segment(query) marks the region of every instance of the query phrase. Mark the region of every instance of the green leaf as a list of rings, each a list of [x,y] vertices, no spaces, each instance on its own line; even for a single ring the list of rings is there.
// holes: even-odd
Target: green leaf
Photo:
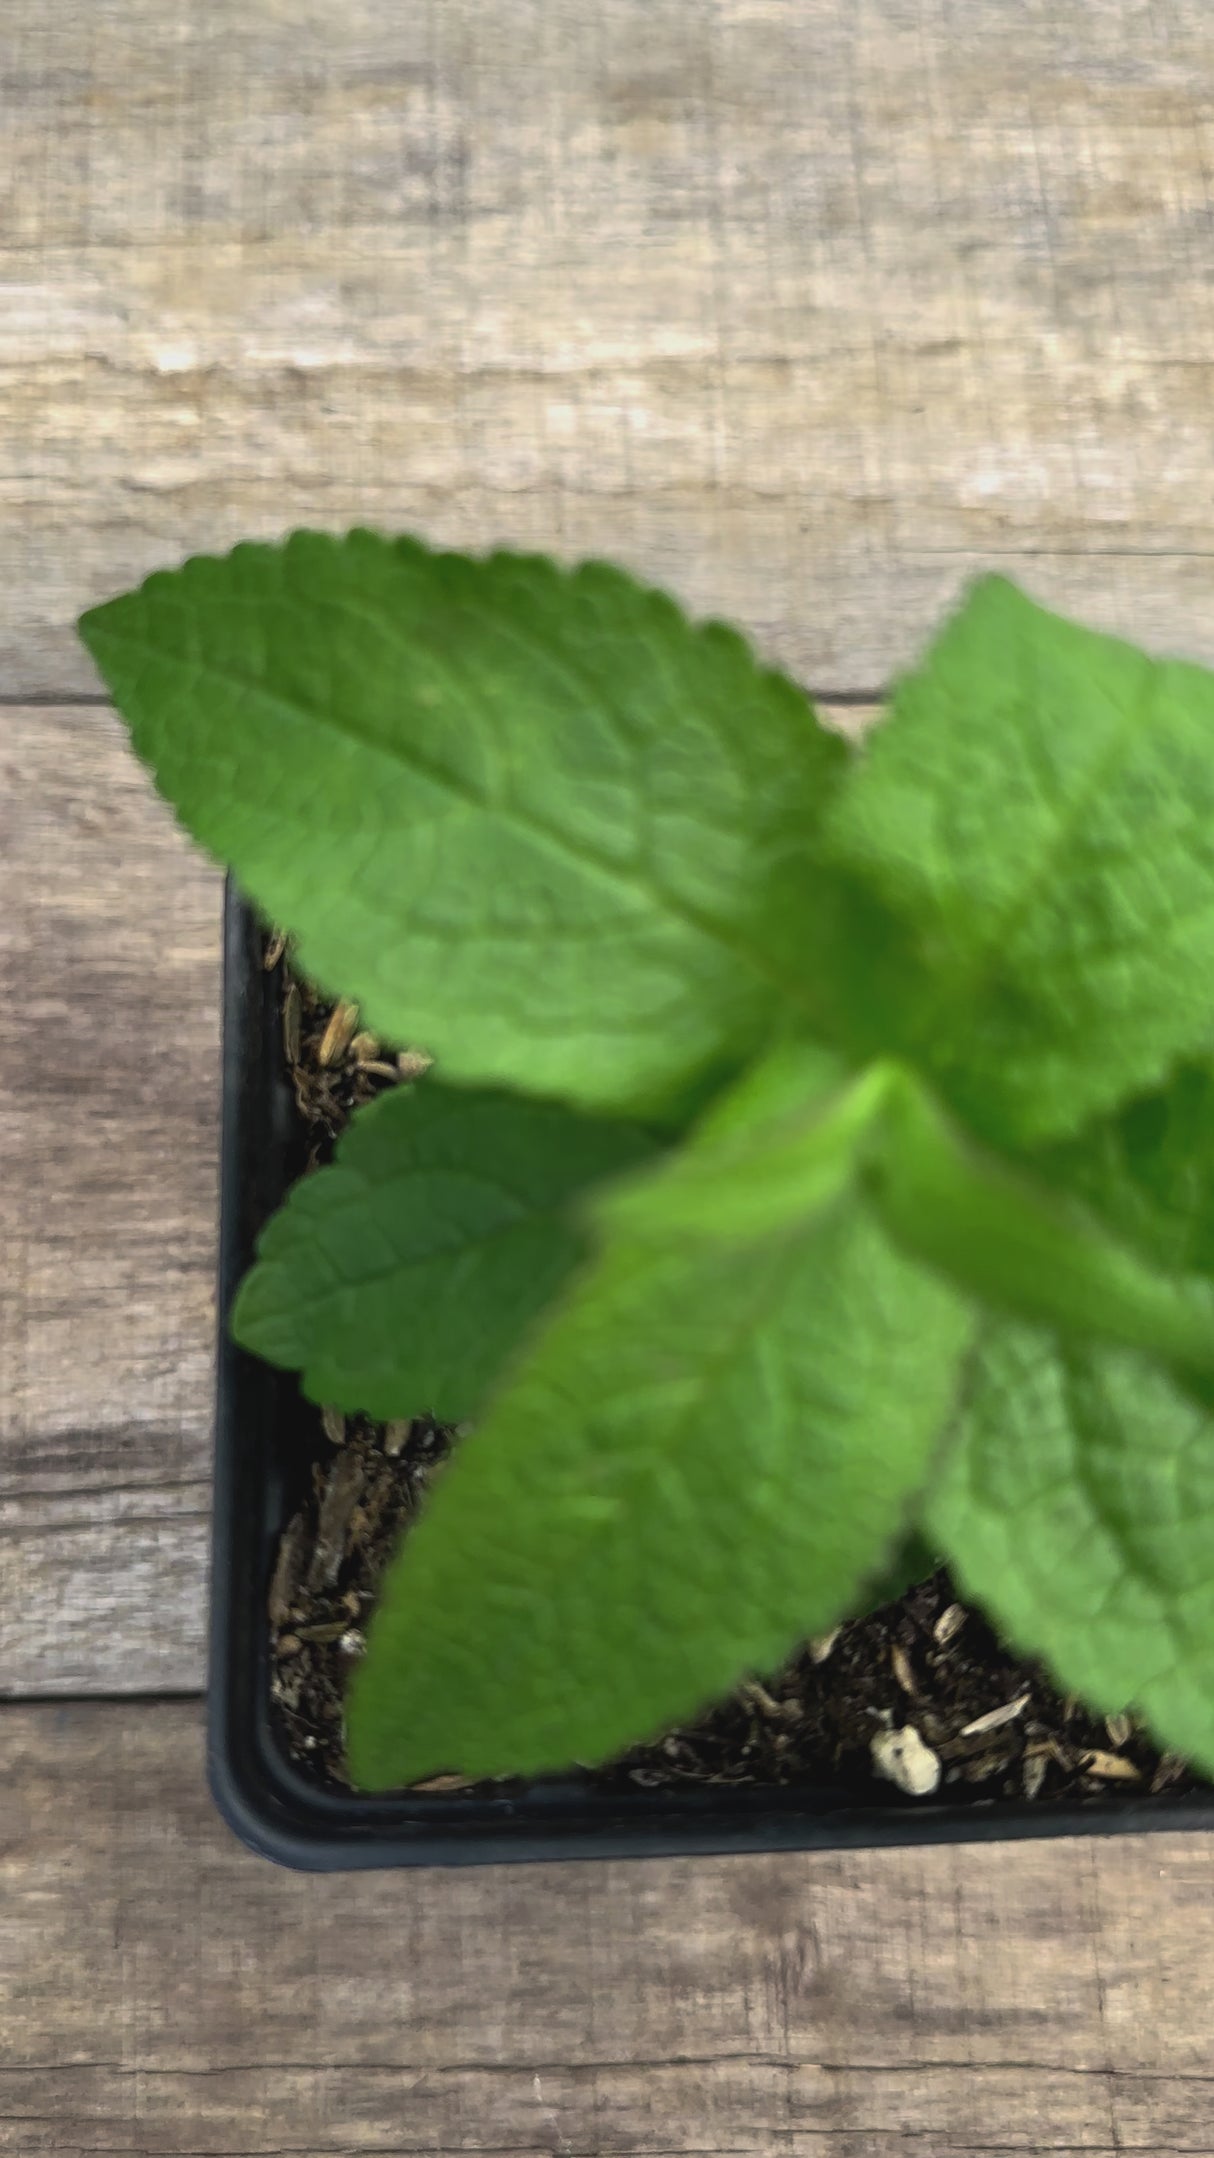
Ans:
[[[1173,1060],[1214,1040],[1214,676],[1190,664],[1152,661],[1136,649],[1048,614],[1003,579],[981,581],[896,696],[830,819],[828,854],[849,890],[835,923],[826,998],[836,1022],[865,1055],[895,1051],[931,1074],[947,1098],[983,1136],[1018,1146],[1060,1136],[1159,1081]]]
[[[923,1261],[977,1301],[1062,1328],[1150,1350],[1192,1375],[1214,1373],[1214,1286],[1199,1277],[1173,1277],[1150,1264],[1084,1210],[973,1140],[940,1107],[919,1077],[893,1059],[880,1060],[849,1082],[835,1053],[795,1044],[772,1056],[747,1087],[708,1114],[706,1135],[729,1137],[741,1103],[762,1107],[765,1141],[750,1148],[745,1185],[731,1203],[727,1233],[736,1237],[744,1221],[766,1232],[802,1218],[859,1178],[886,1229],[910,1257]],[[718,1160],[712,1148],[700,1147],[673,1160],[661,1187],[662,1222],[707,1238],[717,1227],[720,1207]],[[626,1188],[617,1201],[617,1215],[631,1204]],[[648,1185],[641,1185],[637,1197],[647,1204]],[[803,1072],[799,1102],[792,1085]]]
[[[84,615],[79,628],[143,756],[188,829],[227,864],[267,916],[295,933],[301,966],[316,980],[357,1000],[378,1033],[426,1044],[446,1076],[633,1111],[667,1103],[706,1072],[737,1071],[786,1008],[807,1008],[819,902],[816,828],[849,756],[790,680],[760,667],[742,638],[721,624],[691,625],[670,598],[601,563],[566,572],[544,558],[501,554],[477,560],[357,530],[344,539],[299,532],[282,546],[240,545],[226,559],[197,558]]]
[[[767,1126],[763,1146],[752,1146],[745,1187],[733,1203],[729,1227],[736,1234],[743,1220],[772,1229],[799,1218],[859,1180],[887,1231],[910,1257],[923,1262],[979,1302],[1071,1331],[1149,1350],[1192,1375],[1214,1373],[1214,1288],[1205,1278],[1163,1272],[1084,1209],[1015,1162],[979,1145],[940,1107],[920,1077],[894,1059],[879,1060],[844,1085],[845,1067],[834,1053],[794,1045],[769,1059],[758,1079],[709,1114],[704,1132],[728,1136],[737,1117],[736,1102],[761,1099]],[[663,1220],[703,1236],[711,1235],[718,1211],[718,1171],[712,1152],[701,1148],[678,1156],[662,1185]],[[799,1105],[791,1086],[800,1060],[815,1073],[816,1095],[804,1085]],[[631,1203],[625,1189],[616,1210]]]
[[[1116,1114],[1096,1121],[1075,1138],[1041,1152],[1033,1172],[1060,1189],[1073,1191],[1119,1234],[1144,1251],[1156,1264],[1177,1273],[1214,1275],[1214,1067],[1204,1061],[1181,1065],[1164,1087],[1134,1099]]]
[[[243,1346],[302,1375],[303,1390],[314,1400],[386,1419],[428,1412],[448,1422],[477,1413],[501,1369],[584,1255],[586,1239],[570,1217],[570,1202],[586,1189],[652,1157],[655,1141],[640,1127],[521,1097],[445,1088],[432,1081],[385,1095],[356,1114],[338,1146],[335,1163],[298,1182],[259,1240],[257,1261],[239,1289],[232,1329]]]
[[[884,1073],[881,1110],[862,1140],[866,1181],[886,1226],[905,1249],[990,1306],[1079,1335],[1092,1335],[1155,1353],[1191,1377],[1214,1375],[1214,1285],[1204,1278],[1165,1273],[1046,1181],[976,1145],[937,1104],[918,1077],[893,1063],[870,1068],[869,1085]]]
[[[697,1709],[749,1669],[764,1670],[847,1611],[894,1544],[929,1469],[970,1325],[966,1304],[891,1247],[849,1174],[862,1122],[854,1088],[820,1106],[823,1058],[806,1051],[798,1152],[790,1111],[794,1050],[784,1051],[775,1080],[764,1070],[677,1156],[611,1193],[596,1207],[599,1253],[479,1428],[461,1444],[388,1578],[349,1706],[349,1760],[359,1783],[380,1788],[451,1768],[471,1775],[529,1773],[599,1759]]]
[[[983,1605],[1009,1640],[1046,1660],[1061,1683],[1106,1714],[1137,1707],[1160,1741],[1214,1771],[1214,1419],[1151,1362],[1133,1352],[1058,1342],[1044,1332],[1009,1322],[991,1323],[973,1363],[958,1434],[927,1508],[927,1530],[941,1541],[962,1591]]]

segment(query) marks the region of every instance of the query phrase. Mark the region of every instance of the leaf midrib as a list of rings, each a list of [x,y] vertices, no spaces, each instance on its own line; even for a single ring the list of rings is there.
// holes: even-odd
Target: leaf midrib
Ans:
[[[391,1285],[418,1272],[427,1273],[436,1266],[473,1257],[526,1227],[556,1223],[570,1227],[571,1241],[578,1242],[577,1224],[570,1221],[566,1207],[556,1206],[541,1210],[522,1210],[510,1221],[503,1221],[469,1239],[436,1245],[409,1258],[396,1254],[390,1262],[364,1274],[333,1275],[327,1284],[301,1294],[295,1280],[285,1285],[283,1304],[271,1303],[266,1306],[271,1315],[285,1310],[288,1315],[317,1313],[347,1291],[365,1292],[383,1286]],[[291,1262],[285,1251],[258,1263],[270,1267],[289,1267]],[[319,1226],[332,1227],[332,1216]]]
[[[590,872],[649,901],[650,910],[673,920],[730,953],[765,984],[812,1016],[814,1006],[806,984],[775,966],[770,957],[716,917],[696,907],[589,844],[573,841],[566,833],[512,799],[494,803],[445,767],[435,765],[412,749],[371,739],[361,729],[326,712],[201,659],[186,663],[193,674],[261,702],[294,725],[314,724],[345,742],[354,741],[364,753],[406,771],[486,817],[512,823],[574,863],[584,873]],[[162,664],[164,651],[142,637],[110,629],[106,637]]]
[[[1062,851],[1069,845],[1080,823],[1150,714],[1156,696],[1158,668],[1144,659],[1141,687],[1102,753],[1052,829],[1025,884],[989,928],[981,949],[974,953],[960,980],[949,979],[929,1008],[916,1033],[916,1047],[928,1048],[934,1062],[945,1060],[957,1047],[957,1030],[968,1017],[974,1000],[988,988],[1013,936],[1042,893]],[[939,1032],[944,1021],[950,1022],[946,1032]]]
[[[655,1439],[652,1434],[639,1454],[641,1488],[657,1473],[657,1456],[668,1461],[683,1451],[688,1441],[702,1439],[705,1406],[720,1383],[720,1374],[744,1354],[754,1338],[762,1334],[775,1309],[779,1311],[788,1292],[788,1276],[803,1257],[807,1246],[824,1233],[830,1217],[848,1204],[848,1193],[840,1194],[810,1218],[774,1237],[765,1261],[758,1262],[752,1275],[752,1291],[735,1321],[706,1361],[701,1361],[689,1383],[688,1397]],[[587,1523],[591,1532],[602,1525]]]

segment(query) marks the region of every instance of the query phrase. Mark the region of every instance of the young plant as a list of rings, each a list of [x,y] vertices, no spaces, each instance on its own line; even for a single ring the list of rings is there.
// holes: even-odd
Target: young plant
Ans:
[[[999,578],[977,583],[859,752],[822,729],[806,696],[721,624],[691,625],[671,600],[613,568],[502,554],[476,560],[358,531],[197,559],[84,616],[81,632],[162,791],[328,990],[355,1000],[377,1034],[433,1050],[437,1072],[357,1113],[332,1165],[301,1183],[266,1230],[232,1320],[242,1343],[299,1374],[311,1399],[380,1416],[475,1420],[390,1572],[349,1705],[349,1761],[361,1784],[386,1788],[444,1770],[502,1776],[595,1762],[679,1719],[861,1605],[908,1533],[921,1533],[1006,1635],[1105,1713],[1136,1706],[1162,1742],[1214,1767],[1214,677],[1059,620]]]

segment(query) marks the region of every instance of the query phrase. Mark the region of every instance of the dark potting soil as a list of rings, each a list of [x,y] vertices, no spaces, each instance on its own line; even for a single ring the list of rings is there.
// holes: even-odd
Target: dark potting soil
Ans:
[[[979,1614],[960,1603],[942,1569],[879,1609],[801,1650],[776,1674],[744,1683],[729,1700],[592,1775],[598,1788],[696,1783],[835,1786],[862,1803],[878,1793],[876,1756],[896,1755],[894,1782],[939,1762],[939,1795],[953,1802],[1010,1798],[1097,1804],[1112,1797],[1193,1790],[1199,1782],[1179,1756],[1158,1753],[1129,1714],[1104,1719],[1059,1695],[1040,1666],[1009,1653]],[[424,1418],[384,1426],[359,1416],[309,1410],[325,1434],[309,1497],[282,1535],[269,1597],[274,1697],[291,1754],[328,1782],[345,1787],[343,1697],[386,1566],[458,1436]],[[392,1053],[361,1028],[353,1006],[328,1004],[286,970],[280,938],[267,945],[266,965],[281,967],[284,1053],[301,1115],[301,1160],[308,1169],[325,1161],[353,1109],[385,1088],[417,1079],[427,1060],[411,1052]],[[460,1787],[461,1778],[439,1778],[422,1788]]]

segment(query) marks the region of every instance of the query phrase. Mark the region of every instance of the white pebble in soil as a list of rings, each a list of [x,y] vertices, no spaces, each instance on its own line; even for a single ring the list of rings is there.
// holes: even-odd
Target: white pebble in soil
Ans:
[[[871,1741],[871,1754],[875,1772],[911,1797],[926,1797],[934,1794],[940,1784],[941,1766],[939,1756],[924,1741],[914,1726],[908,1725],[901,1729],[880,1731]]]

